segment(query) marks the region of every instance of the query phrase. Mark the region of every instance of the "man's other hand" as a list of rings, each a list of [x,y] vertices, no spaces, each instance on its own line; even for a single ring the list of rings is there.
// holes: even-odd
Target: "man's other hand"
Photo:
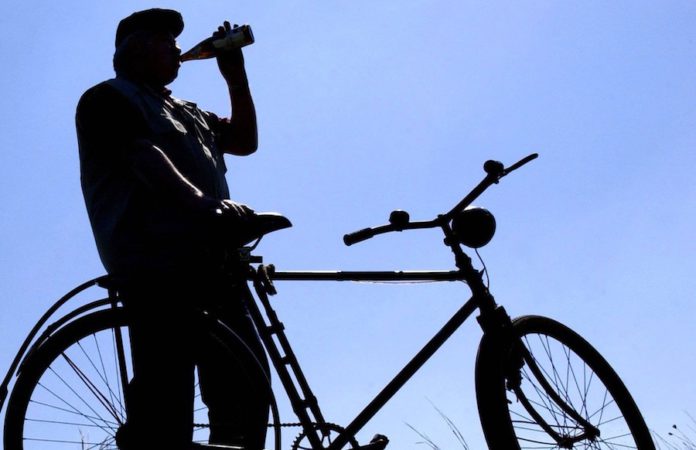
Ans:
[[[238,86],[242,86],[247,84],[247,79],[244,64],[244,59],[241,48],[221,51],[217,52],[217,61],[220,72],[229,85]],[[229,34],[233,28],[227,20],[223,25],[219,26],[217,30],[213,34],[214,38],[221,39]]]

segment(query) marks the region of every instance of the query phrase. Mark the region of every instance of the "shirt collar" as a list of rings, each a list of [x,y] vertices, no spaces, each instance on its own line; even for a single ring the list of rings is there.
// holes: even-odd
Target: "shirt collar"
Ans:
[[[159,87],[154,87],[148,84],[138,80],[131,78],[127,76],[121,75],[116,78],[123,78],[130,82],[142,87],[144,89],[157,96],[163,97],[168,100],[173,92],[165,86]]]

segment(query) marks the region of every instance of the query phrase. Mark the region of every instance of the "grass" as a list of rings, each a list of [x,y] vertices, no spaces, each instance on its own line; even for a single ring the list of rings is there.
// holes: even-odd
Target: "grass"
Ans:
[[[696,450],[696,420],[692,415],[687,412],[688,421],[683,429],[676,424],[672,425],[672,429],[665,437],[653,431],[653,437],[657,450]],[[444,421],[455,437],[462,450],[470,450],[470,449],[463,435],[453,421],[436,406],[432,405],[433,407]],[[407,423],[405,424],[422,439],[415,444],[425,445],[432,450],[442,450],[442,448],[426,434],[420,431],[411,425]]]
[[[696,450],[696,419],[688,413],[685,413],[689,419],[684,430],[676,425],[676,424],[672,426],[672,431],[669,432],[666,438],[654,432],[655,443],[658,450]]]
[[[459,445],[464,450],[469,450],[469,447],[460,430],[452,420],[431,402],[431,404],[450,429]],[[423,440],[417,442],[417,444],[426,445],[432,450],[442,450],[429,436],[423,433],[411,425],[407,423],[405,424]]]

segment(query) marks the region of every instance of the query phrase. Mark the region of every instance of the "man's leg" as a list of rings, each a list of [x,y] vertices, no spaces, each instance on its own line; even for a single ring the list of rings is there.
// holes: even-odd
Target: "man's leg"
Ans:
[[[194,366],[190,320],[190,310],[182,306],[183,300],[174,292],[165,293],[161,287],[157,289],[142,288],[124,292],[124,302],[131,318],[131,323],[129,328],[134,376],[126,391],[128,404],[128,421],[119,434],[119,441],[125,441],[121,449],[129,450],[166,449],[189,450],[192,441]]]

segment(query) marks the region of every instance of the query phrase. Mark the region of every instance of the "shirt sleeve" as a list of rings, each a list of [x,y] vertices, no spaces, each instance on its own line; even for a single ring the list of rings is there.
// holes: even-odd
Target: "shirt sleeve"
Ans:
[[[225,131],[230,125],[230,120],[227,118],[222,118],[218,116],[214,113],[207,111],[201,110],[201,114],[205,120],[208,126],[213,133],[217,142],[219,149],[220,140],[222,135]]]
[[[126,162],[136,140],[147,136],[147,124],[140,111],[121,94],[113,88],[105,84],[100,84],[87,91],[79,101],[76,113],[76,126],[82,159],[89,159],[96,158],[110,161],[111,163]]]

